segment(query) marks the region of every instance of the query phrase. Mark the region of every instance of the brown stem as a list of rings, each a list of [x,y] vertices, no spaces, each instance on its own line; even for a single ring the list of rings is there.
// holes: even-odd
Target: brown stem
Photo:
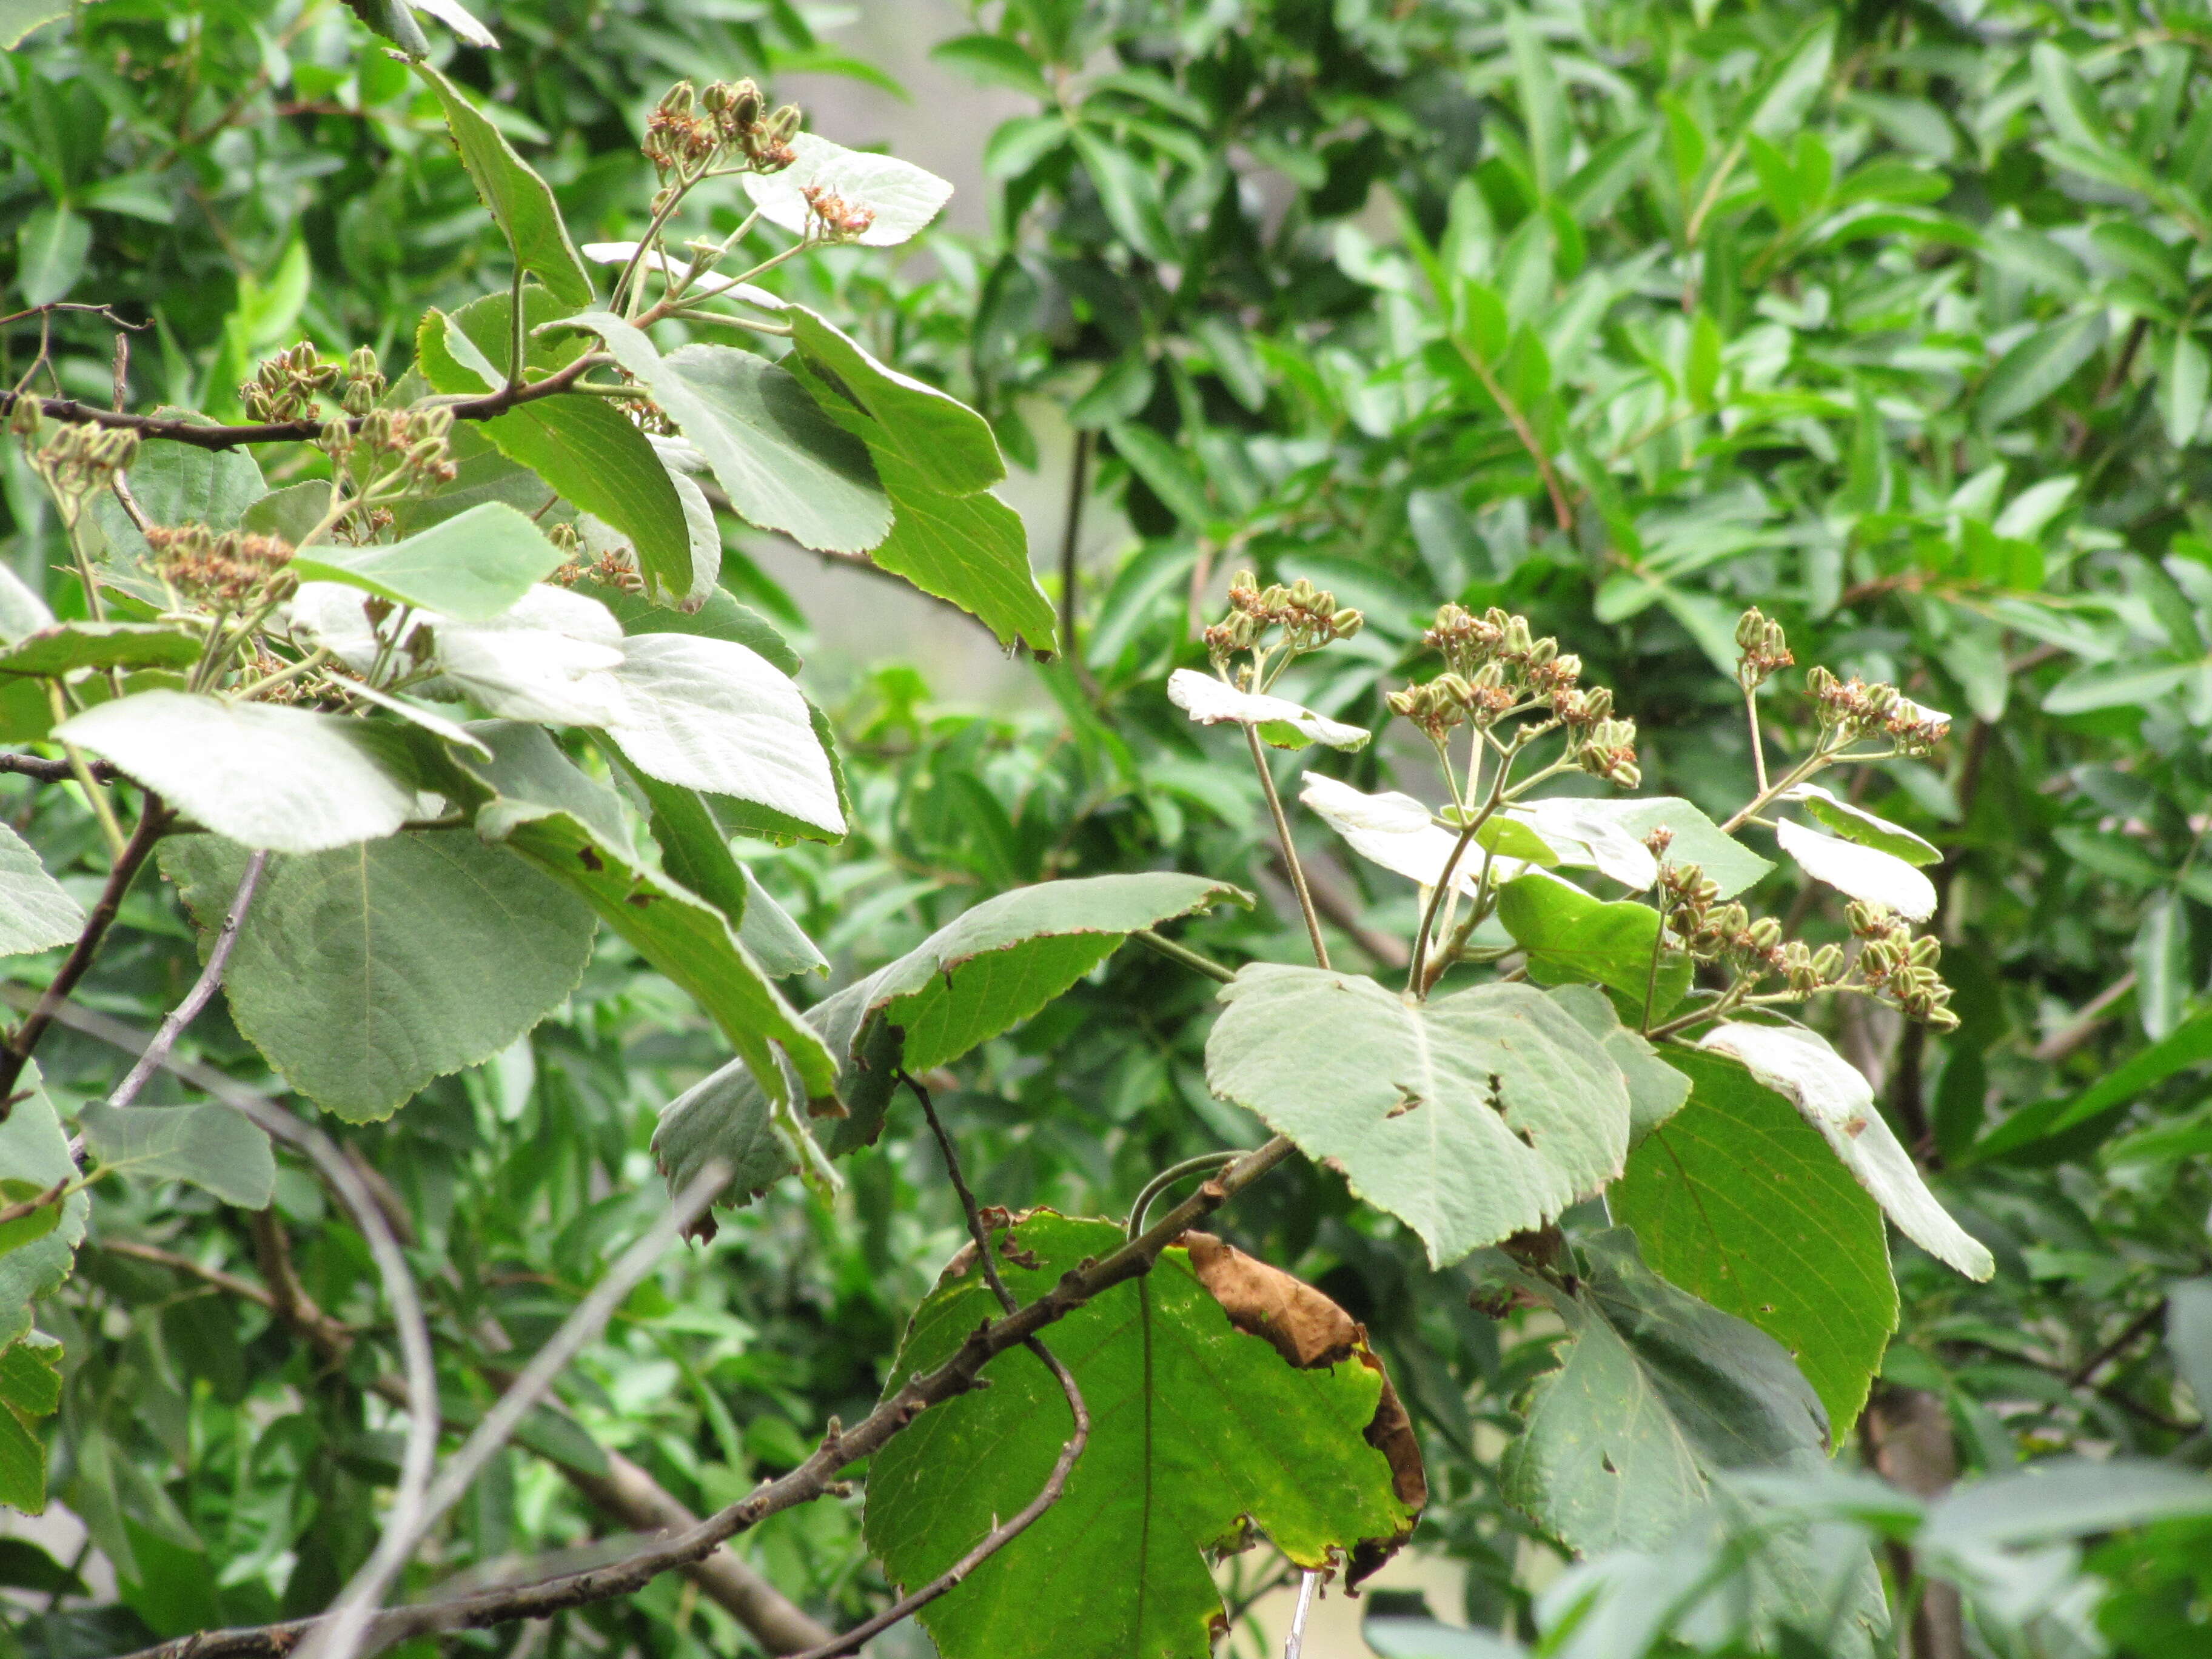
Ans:
[[[69,398],[35,398],[44,416],[57,421],[134,430],[143,438],[171,441],[216,452],[252,444],[310,441],[319,435],[328,423],[319,418],[229,425],[201,424],[174,416],[153,416],[120,413]],[[605,354],[587,353],[543,380],[518,386],[504,386],[494,392],[448,405],[455,420],[487,422],[518,406],[568,391],[585,374],[611,361]],[[29,394],[19,392],[0,392],[0,416],[3,416]],[[349,421],[349,429],[359,429],[360,421]]]
[[[175,817],[150,791],[146,794],[137,828],[113,866],[85,927],[56,976],[28,1017],[0,1050],[0,1122],[6,1120],[17,1079],[54,1018],[56,1012],[88,969],[131,882]]]
[[[1454,341],[1461,355],[1504,414],[1522,445],[1533,459],[1547,489],[1560,530],[1571,535],[1574,526],[1573,514],[1551,460],[1523,412],[1496,378],[1487,363],[1464,343]]]
[[[823,1496],[842,1468],[878,1451],[924,1410],[970,1390],[987,1364],[1109,1289],[1149,1271],[1163,1250],[1296,1150],[1279,1135],[1206,1183],[1146,1232],[1101,1260],[1069,1270],[1050,1291],[1004,1319],[981,1325],[940,1367],[909,1380],[853,1428],[828,1437],[803,1464],[678,1536],[656,1540],[621,1560],[525,1585],[500,1587],[440,1601],[387,1609],[371,1626],[372,1640],[386,1644],[435,1631],[482,1627],[524,1618],[538,1618],[634,1592],[659,1575],[700,1561],[725,1540],[773,1516]],[[284,1659],[319,1621],[310,1618],[270,1626],[200,1632],[143,1650],[129,1659]]]
[[[74,1177],[65,1175],[44,1192],[0,1206],[0,1227],[9,1225],[61,1200],[67,1192]]]
[[[1059,624],[1060,652],[1071,661],[1077,660],[1077,582],[1079,542],[1092,434],[1080,429],[1075,437],[1060,557],[1060,586]]]

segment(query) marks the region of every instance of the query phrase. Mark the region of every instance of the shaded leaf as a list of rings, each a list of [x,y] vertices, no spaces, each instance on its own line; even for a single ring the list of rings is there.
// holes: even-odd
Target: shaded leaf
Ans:
[[[87,1145],[108,1170],[149,1180],[180,1180],[197,1185],[229,1203],[248,1208],[264,1208],[271,1200],[276,1168],[268,1134],[230,1107],[220,1104],[118,1109],[94,1101],[84,1106],[78,1120]]]
[[[1187,1251],[1172,1248],[1146,1277],[1109,1291],[1055,1326],[1051,1340],[1080,1387],[1094,1427],[1060,1502],[954,1591],[928,1607],[921,1620],[946,1659],[1048,1650],[1059,1659],[1101,1659],[1138,1652],[1170,1659],[1206,1659],[1223,1611],[1206,1552],[1234,1543],[1249,1522],[1295,1563],[1318,1567],[1371,1538],[1393,1539],[1410,1524],[1409,1508],[1393,1490],[1391,1464],[1366,1439],[1383,1382],[1364,1363],[1301,1370],[1236,1325],[1197,1279]],[[925,1583],[1036,1493],[1072,1429],[1062,1389],[1033,1355],[1017,1349],[984,1368],[993,1386],[931,1409],[889,1443],[871,1464],[865,1536],[896,1583]],[[890,1373],[889,1390],[945,1358],[998,1305],[964,1255],[917,1313]],[[1083,1258],[1103,1255],[1121,1240],[1118,1225],[1037,1212],[1020,1219],[1001,1270],[1016,1295],[1028,1301]]]
[[[90,1207],[89,1195],[80,1190],[61,1201],[59,1219],[40,1236],[0,1253],[0,1346],[17,1341],[32,1329],[32,1302],[52,1293],[70,1276],[76,1248],[83,1238]],[[33,1066],[27,1066],[18,1087],[29,1091],[15,1102],[5,1121],[0,1121],[0,1180],[26,1183],[35,1192],[43,1192],[76,1176],[65,1134]]]
[[[591,278],[576,252],[550,187],[521,158],[471,100],[441,72],[417,57],[411,65],[437,96],[459,154],[479,195],[507,240],[517,264],[537,276],[554,296],[571,306],[588,306],[596,298]]]
[[[74,620],[51,623],[12,641],[0,651],[0,673],[54,678],[83,667],[186,667],[198,661],[205,645],[201,638],[185,630],[154,623]]]
[[[80,905],[46,872],[35,850],[11,829],[0,824],[0,956],[21,954],[73,942],[87,921]]]
[[[1528,952],[1529,977],[1540,984],[1598,983],[1616,991],[1641,1008],[1653,984],[1652,963],[1661,927],[1656,909],[1633,902],[1601,902],[1569,884],[1539,872],[1508,882],[1500,891],[1498,913],[1501,924]],[[1686,953],[1661,951],[1651,1010],[1654,1018],[1671,1009],[1688,989],[1692,966]]]

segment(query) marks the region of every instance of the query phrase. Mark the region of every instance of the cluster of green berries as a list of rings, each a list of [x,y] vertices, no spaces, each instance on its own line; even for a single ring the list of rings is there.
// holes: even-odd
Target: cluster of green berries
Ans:
[[[450,435],[453,417],[449,405],[415,410],[372,409],[355,421],[335,419],[325,423],[316,441],[341,467],[363,462],[371,474],[380,474],[407,489],[450,483],[457,476],[457,467],[450,458]]]
[[[1949,732],[1949,716],[1926,708],[1902,695],[1895,686],[1881,681],[1870,684],[1856,677],[1843,682],[1824,667],[1815,666],[1807,673],[1807,688],[1814,701],[1815,717],[1825,733],[1839,734],[1845,740],[1886,736],[1894,740],[1901,752],[1917,757],[1927,756]]]
[[[66,520],[74,523],[84,501],[131,465],[140,447],[137,433],[123,428],[105,428],[91,425],[57,424],[50,433],[36,398],[18,398],[10,413],[10,429],[27,439],[29,462],[53,493]]]
[[[307,418],[317,412],[319,397],[327,394],[336,397],[349,416],[366,416],[387,388],[374,349],[365,346],[356,349],[343,364],[325,358],[313,342],[302,341],[261,362],[253,378],[239,386],[239,398],[251,420],[279,423]]]
[[[1741,902],[1719,902],[1719,887],[1694,863],[1671,864],[1664,857],[1673,840],[1673,832],[1662,828],[1653,831],[1645,842],[1659,862],[1662,915],[1678,945],[1697,960],[1724,962],[1759,976],[1788,970],[1791,951],[1803,947],[1784,945],[1782,923],[1771,917],[1753,918]],[[1841,953],[1838,951],[1832,969],[1841,969]]]
[[[1748,694],[1780,670],[1795,665],[1782,625],[1765,617],[1756,607],[1747,610],[1739,620],[1735,636],[1740,653],[1737,673],[1739,683]]]
[[[1528,734],[1562,725],[1568,729],[1571,756],[1583,770],[1622,787],[1633,788],[1640,781],[1633,721],[1613,718],[1613,693],[1605,687],[1583,688],[1579,683],[1583,665],[1578,656],[1560,652],[1556,638],[1535,638],[1526,618],[1493,607],[1480,617],[1456,604],[1445,604],[1424,636],[1424,643],[1444,658],[1445,673],[1388,695],[1391,708],[1439,744],[1462,723],[1486,731],[1515,712],[1540,713],[1544,723]]]

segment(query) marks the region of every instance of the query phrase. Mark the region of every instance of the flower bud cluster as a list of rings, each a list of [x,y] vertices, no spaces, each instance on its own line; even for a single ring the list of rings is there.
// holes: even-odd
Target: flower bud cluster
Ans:
[[[349,416],[358,417],[367,415],[385,394],[388,386],[373,348],[362,345],[351,353],[345,367],[345,385],[340,396],[340,403]]]
[[[1844,740],[1878,736],[1889,736],[1905,754],[1924,757],[1949,732],[1949,716],[1905,698],[1894,685],[1879,682],[1870,685],[1856,677],[1844,683],[1829,671],[1816,665],[1807,675],[1808,690],[1814,700],[1816,719],[1825,732],[1840,733]]]
[[[324,359],[313,342],[302,341],[261,362],[254,377],[239,386],[238,396],[250,420],[278,423],[307,418],[316,411],[318,396],[334,388],[341,376],[341,365]]]
[[[1719,903],[1719,888],[1697,865],[1662,863],[1660,890],[1665,925],[1686,951],[1700,961],[1729,960],[1741,969],[1759,975],[1782,970],[1785,954],[1780,922],[1769,916],[1754,920],[1741,902]],[[1671,838],[1656,834],[1646,842],[1656,856],[1662,856]]]
[[[1932,935],[1917,936],[1882,907],[1855,901],[1848,908],[1848,920],[1853,933],[1863,941],[1856,965],[1868,987],[1885,992],[1902,1012],[1942,1032],[1955,1030],[1960,1021],[1948,1006],[1952,993],[1937,972],[1942,945]]]
[[[31,464],[54,494],[66,519],[74,523],[83,501],[108,484],[117,473],[128,470],[139,449],[138,434],[127,428],[74,424],[56,425],[49,433],[35,399],[23,398],[16,403],[10,426],[27,437],[46,434],[28,453]]]
[[[1779,670],[1795,665],[1782,625],[1765,618],[1756,607],[1747,610],[1739,620],[1735,636],[1741,653],[1737,671],[1738,681],[1747,693],[1753,691]]]
[[[449,452],[453,415],[450,406],[439,405],[420,410],[373,409],[359,418],[357,426],[340,419],[326,422],[317,441],[341,466],[364,456],[372,471],[384,475],[410,489],[450,483],[458,476]]]
[[[273,592],[276,585],[291,586],[284,569],[295,555],[292,544],[280,538],[230,531],[218,534],[204,524],[194,523],[174,527],[150,526],[145,533],[159,573],[178,590],[195,599],[222,607],[235,607],[254,596]]]
[[[1830,943],[1815,951],[1801,941],[1791,941],[1783,946],[1780,968],[1792,993],[1803,998],[1834,986],[1843,977],[1845,965],[1842,946]]]
[[[872,210],[848,204],[842,198],[817,185],[803,185],[800,191],[817,225],[817,240],[832,243],[852,240],[865,233],[873,223],[874,215]]]
[[[741,155],[746,170],[764,173],[779,172],[796,160],[789,142],[798,131],[803,116],[796,105],[787,105],[768,114],[759,87],[748,80],[712,82],[702,94],[687,80],[678,82],[663,98],[649,118],[642,151],[659,171],[696,173]]]
[[[1229,592],[1230,612],[1222,622],[1206,629],[1203,636],[1212,659],[1219,665],[1238,653],[1266,648],[1277,629],[1292,654],[1305,653],[1357,635],[1364,625],[1364,615],[1357,610],[1337,606],[1334,595],[1303,579],[1287,586],[1277,584],[1261,590],[1252,572],[1245,570],[1233,577]]]
[[[1527,619],[1494,606],[1479,617],[1461,605],[1449,603],[1440,608],[1423,642],[1444,658],[1444,673],[1389,695],[1389,706],[1440,744],[1457,726],[1469,723],[1486,732],[1516,710],[1538,714],[1542,724],[1522,729],[1523,738],[1562,725],[1568,728],[1569,757],[1585,771],[1626,787],[1639,783],[1633,722],[1613,718],[1613,695],[1607,688],[1579,685],[1583,664],[1578,656],[1560,651],[1555,637],[1536,638]]]

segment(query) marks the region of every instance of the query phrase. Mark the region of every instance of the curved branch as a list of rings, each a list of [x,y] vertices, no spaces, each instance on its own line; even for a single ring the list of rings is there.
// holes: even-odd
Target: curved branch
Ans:
[[[65,422],[132,430],[144,439],[161,439],[216,451],[256,444],[311,441],[330,423],[319,417],[283,422],[224,425],[199,423],[179,417],[131,415],[67,398],[30,398],[27,393],[0,391],[0,417],[10,414],[18,402],[34,400],[46,417]],[[543,380],[447,404],[455,420],[483,421],[493,419],[520,405],[569,391],[585,374],[613,361],[606,353],[587,353]],[[358,417],[347,422],[349,429],[359,429]]]
[[[22,775],[46,784],[74,781],[77,775],[67,759],[52,759],[16,753],[0,753],[0,774]],[[120,775],[112,763],[101,759],[91,762],[89,769],[95,782],[106,783]]]
[[[537,1618],[635,1592],[663,1572],[689,1566],[713,1553],[723,1541],[773,1516],[825,1495],[846,1466],[872,1455],[926,1409],[970,1390],[986,1364],[1117,1285],[1146,1273],[1168,1246],[1292,1153],[1293,1144],[1279,1135],[1202,1187],[1146,1232],[1101,1260],[1067,1272],[1051,1290],[1001,1321],[983,1324],[938,1369],[910,1379],[853,1428],[831,1435],[799,1466],[680,1534],[660,1540],[621,1560],[524,1585],[508,1586],[385,1612],[371,1626],[376,1640],[389,1643],[422,1634]],[[310,1618],[272,1626],[199,1632],[127,1656],[136,1659],[284,1659],[318,1621]]]
[[[184,1028],[192,1021],[210,998],[220,981],[270,857],[267,849],[258,849],[252,854],[200,976],[179,1003],[164,1019],[155,1036],[107,1103],[115,1109],[129,1106],[153,1073],[162,1066]]]

